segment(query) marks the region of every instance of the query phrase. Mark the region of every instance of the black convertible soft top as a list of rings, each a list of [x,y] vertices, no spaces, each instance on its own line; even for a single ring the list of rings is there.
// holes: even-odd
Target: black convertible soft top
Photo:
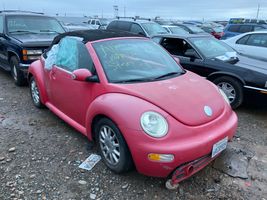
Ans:
[[[101,30],[97,29],[95,30],[89,30],[75,31],[63,33],[55,37],[51,45],[52,47],[54,44],[58,44],[61,39],[67,36],[73,36],[83,38],[83,42],[86,43],[90,41],[94,41],[103,39],[121,37],[142,37],[142,36],[128,32],[123,31],[109,30]]]

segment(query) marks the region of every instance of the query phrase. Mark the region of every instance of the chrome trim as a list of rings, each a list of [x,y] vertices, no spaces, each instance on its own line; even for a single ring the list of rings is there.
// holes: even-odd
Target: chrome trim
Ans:
[[[267,89],[260,88],[248,86],[244,86],[244,88],[255,90],[260,91],[267,92]]]
[[[19,67],[21,67],[26,68],[30,66],[30,64],[25,64],[19,63]]]

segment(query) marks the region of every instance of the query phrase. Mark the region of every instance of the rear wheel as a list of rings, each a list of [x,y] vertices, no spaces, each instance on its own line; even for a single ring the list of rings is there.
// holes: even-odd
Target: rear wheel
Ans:
[[[238,107],[242,104],[243,100],[243,92],[242,85],[239,81],[234,78],[226,76],[222,76],[222,77],[217,78],[213,81],[226,95],[229,100],[230,103],[232,108],[234,109]]]
[[[39,89],[35,80],[34,77],[31,77],[30,82],[30,92],[32,99],[34,105],[38,108],[43,108],[44,106],[45,105],[41,102]]]
[[[25,76],[24,78],[24,73],[19,68],[19,62],[16,56],[13,56],[10,58],[10,62],[11,74],[13,78],[15,83],[17,86],[21,86],[26,85],[27,82]]]
[[[97,122],[95,132],[96,130],[96,139],[99,151],[105,163],[108,167],[110,169],[114,172],[117,173],[121,173],[129,171],[133,167],[133,163],[131,155],[127,145],[120,131],[116,125],[109,119],[105,118],[102,118]]]

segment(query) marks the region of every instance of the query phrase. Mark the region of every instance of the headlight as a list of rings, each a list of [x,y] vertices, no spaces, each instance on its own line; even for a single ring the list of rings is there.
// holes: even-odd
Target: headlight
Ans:
[[[141,125],[144,131],[149,135],[153,137],[158,137],[156,138],[162,137],[166,135],[168,131],[168,124],[164,117],[158,113],[150,111],[142,114],[141,119]]]
[[[226,102],[230,105],[230,102],[227,96],[226,95],[223,91],[224,90],[219,89],[220,92]]]

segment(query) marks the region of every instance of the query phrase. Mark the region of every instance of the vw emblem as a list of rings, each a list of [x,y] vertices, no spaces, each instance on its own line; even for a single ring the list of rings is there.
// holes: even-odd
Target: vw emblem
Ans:
[[[212,110],[209,106],[205,106],[204,109],[205,114],[210,117],[213,115],[213,111]]]

